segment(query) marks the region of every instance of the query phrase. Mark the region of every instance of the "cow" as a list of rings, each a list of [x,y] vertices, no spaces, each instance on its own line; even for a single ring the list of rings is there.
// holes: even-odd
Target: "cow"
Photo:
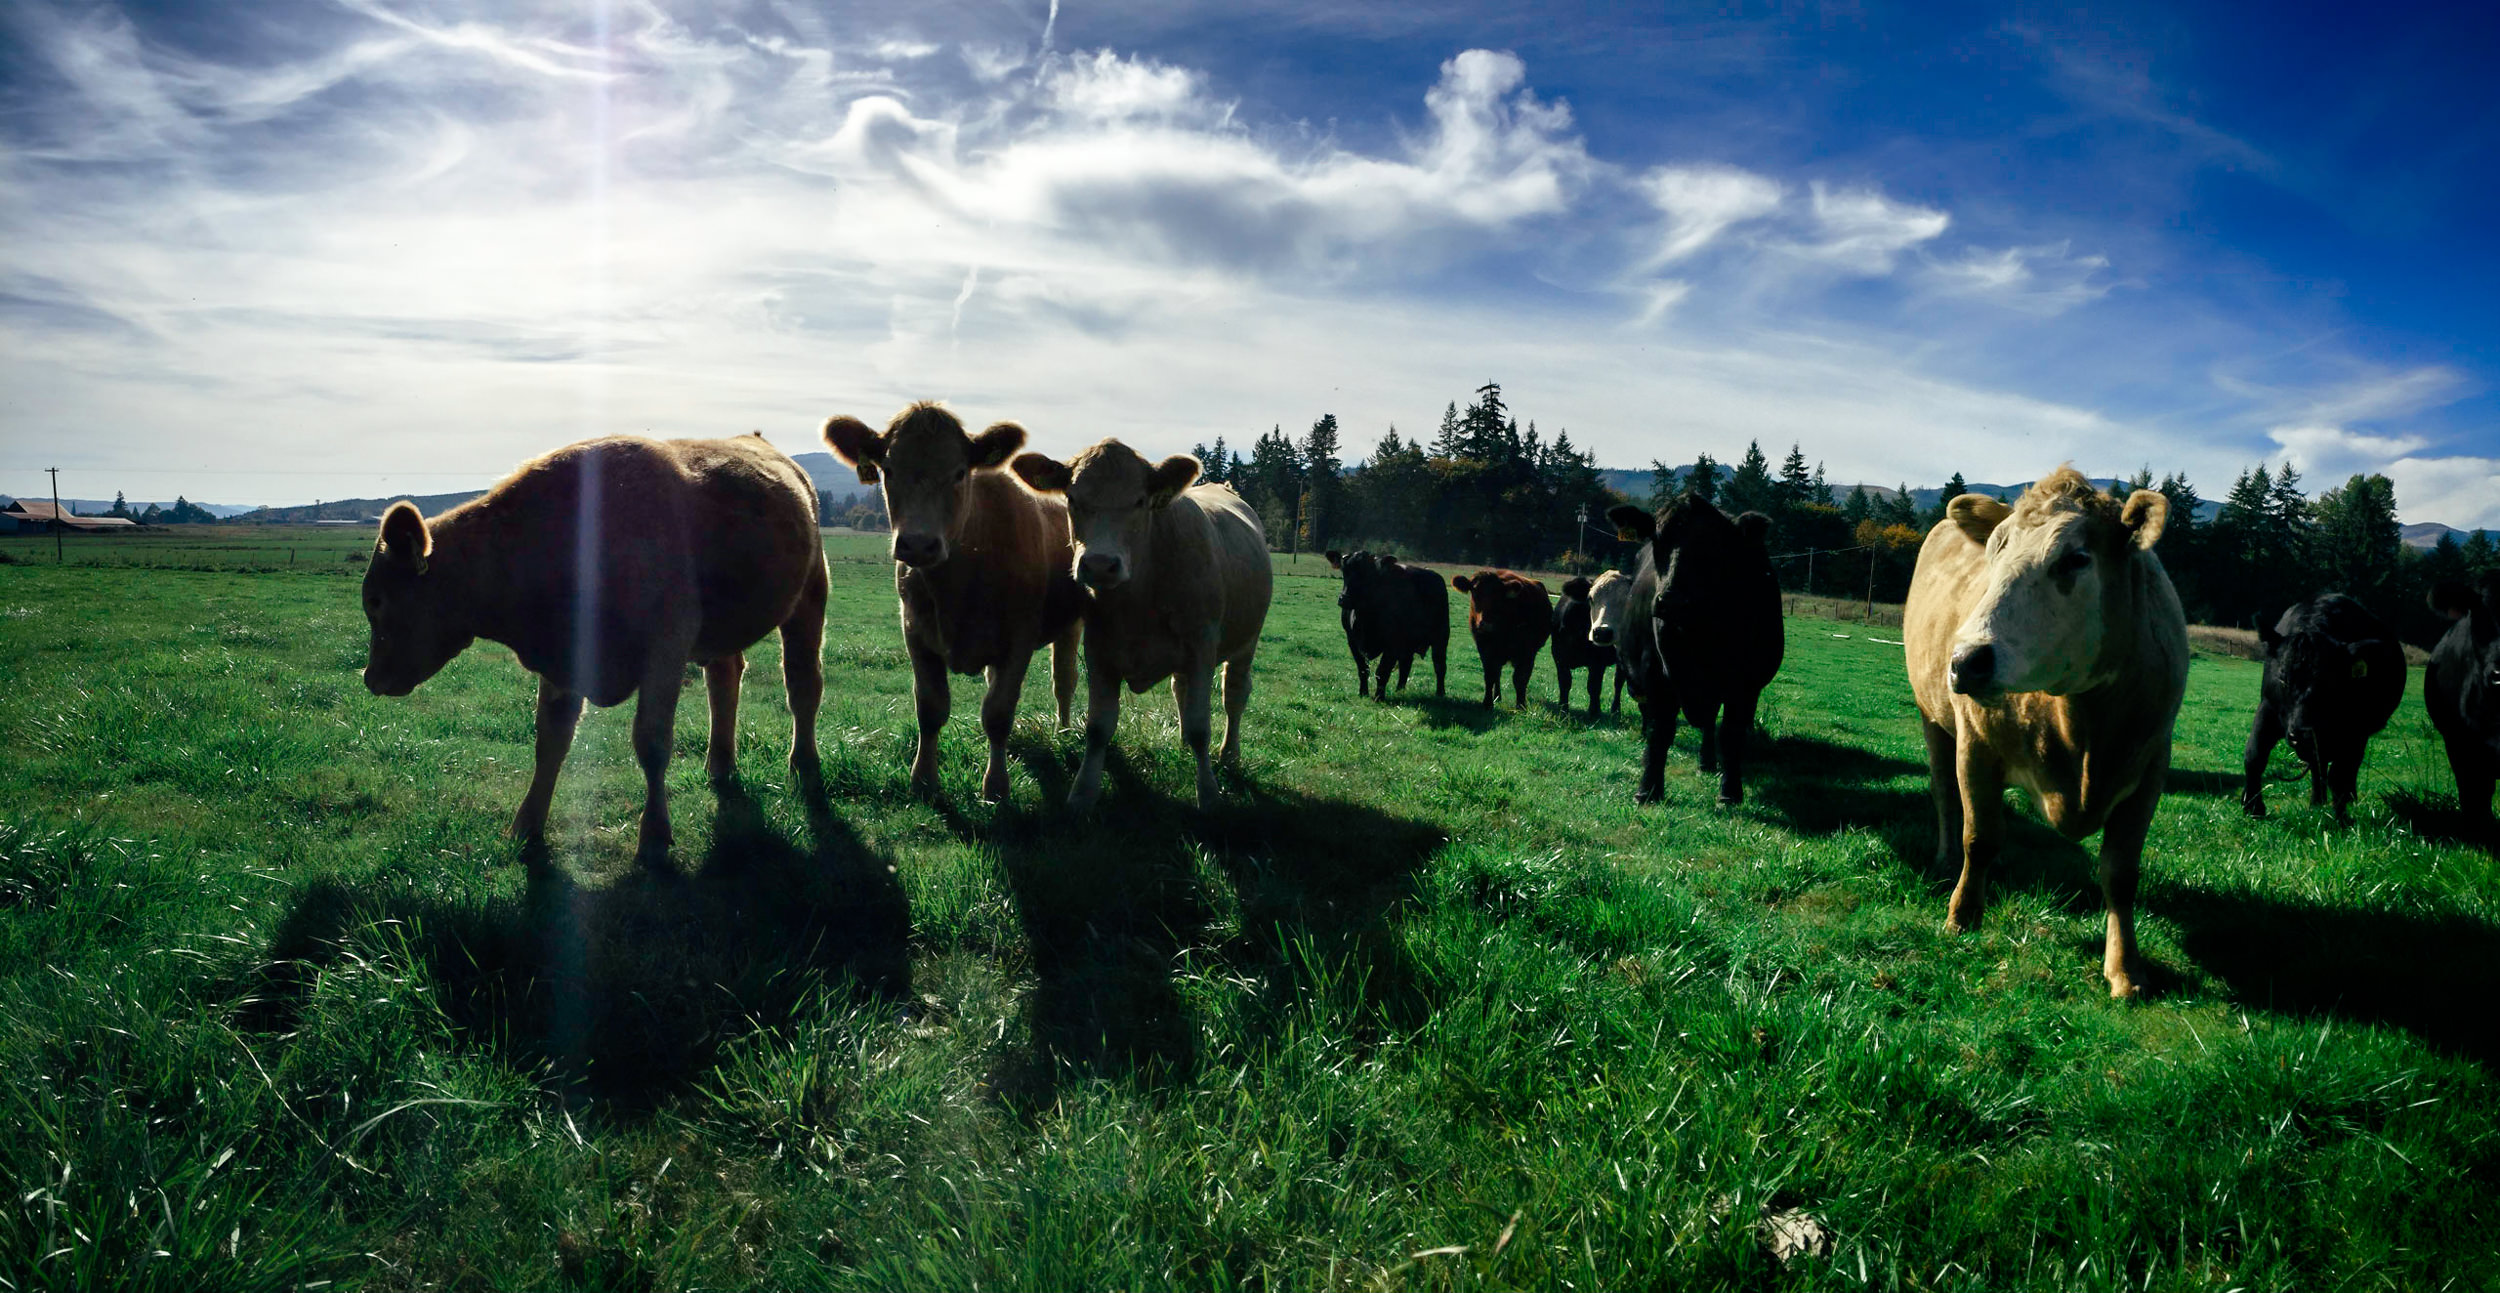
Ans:
[[[853,417],[835,416],[821,430],[825,443],[867,483],[879,485],[887,510],[904,642],[911,663],[918,738],[908,785],[915,794],[935,795],[938,785],[938,741],[951,709],[949,673],[987,675],[980,719],[989,745],[981,797],[999,803],[1009,795],[1006,747],[1033,653],[1049,645],[1058,722],[1065,729],[1076,684],[1083,595],[1070,574],[1073,548],[1064,501],[1024,489],[1006,466],[1027,436],[1015,422],[1000,422],[971,437],[953,412],[925,400],[903,409],[881,436]]]
[[[2311,773],[2311,805],[2329,804],[2337,820],[2347,820],[2366,743],[2386,724],[2401,702],[2407,670],[2401,647],[2380,619],[2346,595],[2328,594],[2287,609],[2275,623],[2259,627],[2265,653],[2260,700],[2244,756],[2243,809],[2252,818],[2267,815],[2262,790],[2265,769],[2276,743],[2287,740]]]
[[[1451,586],[1469,597],[1468,624],[1484,670],[1483,705],[1489,709],[1496,704],[1504,668],[1511,668],[1516,708],[1525,709],[1527,688],[1536,658],[1552,630],[1553,618],[1550,593],[1541,582],[1507,570],[1483,569],[1475,575],[1454,577]]]
[[[1241,718],[1250,693],[1252,661],[1272,596],[1273,574],[1264,534],[1255,512],[1227,485],[1193,483],[1201,466],[1193,456],[1175,455],[1154,464],[1116,439],[1105,439],[1064,464],[1037,452],[1020,454],[1011,468],[1029,487],[1066,498],[1075,546],[1074,576],[1088,593],[1084,633],[1088,691],[1085,760],[1067,801],[1080,812],[1096,803],[1124,684],[1137,693],[1170,677],[1185,740],[1197,757],[1197,804],[1202,811],[1214,805],[1216,786],[1208,751],[1214,670],[1223,665],[1226,721],[1220,756],[1227,765],[1238,761]]]
[[[2431,607],[2454,621],[2435,647],[2424,674],[2424,700],[2430,719],[2443,740],[2458,789],[2459,803],[2470,829],[2488,842],[2500,846],[2500,830],[2495,827],[2492,798],[2496,782],[2500,782],[2500,572],[2489,572],[2473,585],[2458,581],[2442,581],[2429,596]]]
[[[2154,549],[2167,520],[2168,502],[2159,492],[2137,489],[2121,503],[2066,466],[2038,481],[2011,506],[1980,493],[1959,495],[1922,543],[1905,609],[1905,660],[1923,725],[1939,834],[1938,866],[1960,865],[1946,927],[1968,933],[1982,922],[1988,871],[2004,839],[2003,791],[2009,782],[2030,791],[2050,825],[2071,840],[2101,833],[2100,878],[2106,910],[2103,973],[2113,998],[2133,998],[2141,988],[2132,912],[2144,842],[2163,788],[2189,663],[2184,615]]]
[[[1338,599],[1342,623],[1358,674],[1358,695],[1372,695],[1384,703],[1388,700],[1390,674],[1396,672],[1398,689],[1403,690],[1415,659],[1428,654],[1433,668],[1436,698],[1446,694],[1446,657],[1449,635],[1448,588],[1434,571],[1403,564],[1394,555],[1329,550],[1324,556],[1342,572],[1343,588]],[[1378,658],[1378,686],[1372,687],[1372,663]]]
[[[1651,804],[1663,798],[1665,758],[1673,743],[1679,712],[1701,732],[1700,770],[1719,773],[1718,804],[1731,806],[1742,803],[1745,744],[1753,727],[1761,693],[1776,674],[1785,655],[1779,589],[1767,552],[1768,517],[1752,511],[1732,519],[1707,499],[1683,494],[1654,515],[1636,506],[1620,505],[1607,512],[1620,538],[1642,544],[1622,599],[1621,626],[1611,636],[1642,714],[1646,748],[1634,801]]]
[[[789,763],[804,774],[817,768],[814,724],[822,692],[820,647],[828,583],[812,483],[804,471],[757,434],[729,439],[602,438],[573,444],[526,463],[487,493],[429,520],[404,500],[386,510],[361,593],[372,636],[363,681],[375,695],[405,696],[480,637],[507,646],[538,679],[534,775],[510,828],[522,841],[541,841],[558,774],[587,701],[609,707],[639,693],[631,741],[647,786],[637,852],[647,864],[663,860],[672,841],[665,780],[681,683],[689,662],[704,665],[710,699],[709,774],[716,783],[734,779],[736,713],[746,648],[778,629],[793,732]]]
[[[1558,705],[1569,711],[1573,671],[1586,669],[1590,717],[1598,717],[1601,692],[1610,667],[1617,664],[1617,654],[1610,641],[1601,643],[1593,637],[1594,609],[1592,601],[1593,581],[1577,576],[1563,584],[1561,600],[1556,603],[1550,650],[1558,681]],[[1616,671],[1612,707],[1619,714],[1623,688],[1622,675]]]

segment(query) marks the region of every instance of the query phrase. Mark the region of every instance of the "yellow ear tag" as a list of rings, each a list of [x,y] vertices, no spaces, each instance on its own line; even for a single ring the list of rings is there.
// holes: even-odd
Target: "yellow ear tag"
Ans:
[[[2366,660],[2356,660],[2352,666],[2350,676],[2355,679],[2367,678],[2369,671],[2369,667]]]
[[[1615,532],[1615,537],[1620,541],[1631,542],[1637,540],[1637,536],[1626,529],[1618,528]]]

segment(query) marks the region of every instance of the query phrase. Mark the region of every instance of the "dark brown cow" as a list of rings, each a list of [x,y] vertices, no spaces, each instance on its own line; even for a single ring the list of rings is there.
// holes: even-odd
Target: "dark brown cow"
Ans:
[[[1027,438],[1022,427],[1004,421],[969,437],[954,414],[932,401],[903,409],[881,436],[847,415],[828,419],[823,440],[868,483],[879,484],[888,510],[905,645],[913,666],[918,741],[909,784],[915,793],[934,794],[938,787],[938,738],[951,709],[948,672],[988,676],[981,717],[989,748],[981,795],[1002,802],[1009,792],[1006,746],[1032,654],[1046,644],[1052,649],[1053,690],[1060,726],[1067,727],[1077,673],[1082,594],[1069,575],[1073,549],[1064,502],[1025,489],[1004,467]]]
[[[511,827],[525,841],[541,838],[559,771],[587,700],[608,707],[639,693],[632,743],[647,786],[638,846],[646,862],[663,858],[672,838],[664,785],[677,701],[688,662],[704,664],[710,696],[709,774],[717,781],[734,777],[736,708],[746,648],[776,629],[782,634],[784,678],[794,725],[790,762],[804,772],[816,767],[814,724],[823,686],[819,654],[827,584],[812,484],[803,470],[757,435],[720,440],[600,439],[567,446],[524,465],[484,495],[428,521],[404,500],[388,509],[362,592],[372,632],[365,682],[376,695],[406,695],[480,637],[508,646],[540,680],[534,776]]]
[[[1490,708],[1496,703],[1503,667],[1512,668],[1516,707],[1525,709],[1528,684],[1537,657],[1554,626],[1550,593],[1541,582],[1507,570],[1485,569],[1472,576],[1453,577],[1451,586],[1469,597],[1469,624],[1484,670],[1484,704]]]

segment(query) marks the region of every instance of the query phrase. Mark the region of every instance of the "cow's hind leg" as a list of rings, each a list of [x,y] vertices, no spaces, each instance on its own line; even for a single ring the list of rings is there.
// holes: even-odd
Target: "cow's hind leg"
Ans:
[[[2165,770],[2151,772],[2128,799],[2115,807],[2103,829],[2100,856],[2100,876],[2106,908],[2104,975],[2113,998],[2128,999],[2139,995],[2141,968],[2132,920],[2143,848],[2162,788]]]
[[[1246,652],[1239,657],[1225,664],[1224,676],[1225,730],[1219,756],[1220,761],[1229,766],[1238,764],[1240,751],[1240,734],[1241,720],[1251,692],[1252,652]]]
[[[1010,651],[1007,657],[987,670],[987,689],[982,702],[981,719],[988,746],[988,756],[980,796],[990,803],[1003,803],[1009,795],[1009,780],[1006,749],[1030,663],[1030,656]]]
[[[1743,779],[1744,757],[1755,719],[1758,695],[1741,692],[1727,703],[1719,725],[1719,735],[1722,770],[1717,803],[1730,806],[1741,804],[1744,798]]]
[[[1978,929],[1984,915],[1989,870],[2003,838],[2003,806],[2004,772],[1996,757],[1979,742],[1965,738],[1957,740],[1957,775],[1962,823],[1960,876],[1949,902],[1947,928],[1964,934]]]
[[[2273,750],[2283,736],[2283,726],[2272,704],[2261,700],[2255,716],[2250,737],[2243,753],[2243,770],[2242,807],[2246,815],[2259,818],[2266,816],[2263,789],[2264,774]]]
[[[1186,667],[1174,675],[1172,685],[1185,744],[1194,755],[1197,772],[1196,800],[1201,811],[1213,808],[1217,790],[1210,756],[1212,693],[1214,682],[1214,666],[1209,665]]]
[[[1513,667],[1513,687],[1515,708],[1524,711],[1527,706],[1527,696],[1536,655],[1532,652],[1516,662]]]
[[[526,842],[542,839],[557,777],[574,737],[583,710],[584,698],[542,677],[537,701],[532,782],[519,807],[510,830],[513,836]]]
[[[1407,687],[1412,668],[1416,657],[1412,654],[1401,653],[1398,657],[1398,690],[1402,693]]]
[[[793,726],[789,763],[792,768],[810,772],[819,766],[815,729],[824,687],[821,647],[827,590],[827,573],[820,562],[810,576],[809,584],[795,613],[780,626],[783,680]]]
[[[728,783],[736,777],[736,722],[742,679],[746,664],[742,653],[733,652],[705,663],[710,727],[707,748],[707,774],[714,783]]]
[[[657,657],[670,661],[666,667],[655,665],[647,670],[641,682],[632,729],[634,753],[646,782],[646,801],[640,827],[637,853],[647,864],[663,861],[674,838],[667,801],[666,771],[672,748],[676,711],[683,680],[683,656],[672,652],[656,652]]]
[[[1963,828],[1963,818],[1955,735],[1953,729],[1926,720],[1922,726],[1931,777],[1930,789],[1937,820],[1937,841],[1935,869],[1938,874],[1951,874],[1959,868]]]
[[[1120,679],[1110,670],[1089,662],[1087,673],[1088,691],[1088,710],[1085,728],[1086,753],[1066,803],[1072,809],[1081,811],[1089,808],[1098,800],[1109,745],[1116,731],[1120,704]]]
[[[1436,700],[1445,697],[1447,639],[1431,645],[1430,656],[1434,674]]]
[[[938,791],[938,748],[940,735],[951,709],[950,682],[943,657],[914,645],[909,652],[913,669],[913,694],[917,724],[917,744],[909,782],[911,792],[920,795],[935,795]]]
[[[1072,727],[1072,705],[1079,679],[1082,620],[1073,622],[1050,647],[1053,686],[1058,728],[1063,731]]]

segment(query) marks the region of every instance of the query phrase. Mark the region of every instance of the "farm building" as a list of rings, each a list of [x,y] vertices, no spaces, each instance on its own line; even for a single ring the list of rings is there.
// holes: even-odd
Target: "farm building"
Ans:
[[[86,533],[138,529],[137,523],[127,518],[78,516],[63,509],[56,512],[54,504],[45,501],[16,500],[0,508],[0,533],[43,532],[53,528],[56,520],[60,528],[76,533]]]

